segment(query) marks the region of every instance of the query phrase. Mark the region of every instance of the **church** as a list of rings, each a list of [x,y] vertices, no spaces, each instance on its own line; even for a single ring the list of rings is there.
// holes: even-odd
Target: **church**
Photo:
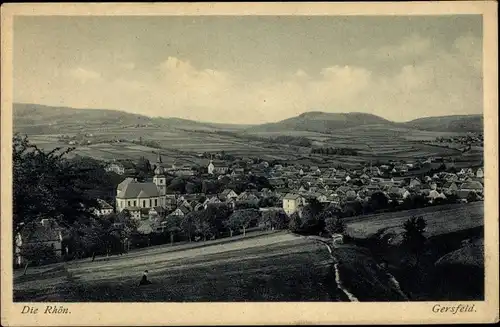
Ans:
[[[165,171],[162,165],[161,155],[159,153],[152,183],[150,182],[139,182],[134,178],[127,178],[118,185],[116,196],[116,209],[118,213],[125,209],[134,210],[144,208],[165,207],[166,203],[166,180]]]

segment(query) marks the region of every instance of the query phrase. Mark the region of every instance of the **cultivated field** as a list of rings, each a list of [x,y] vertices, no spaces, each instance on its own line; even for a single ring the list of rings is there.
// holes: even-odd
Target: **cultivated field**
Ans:
[[[14,282],[14,297],[16,301],[174,301],[333,301],[346,300],[344,294],[337,289],[332,264],[332,259],[324,246],[312,240],[281,232],[274,234],[203,247],[187,249],[166,246],[150,248],[111,258],[100,258],[93,262],[89,259],[68,263],[65,267],[53,265],[50,272],[46,267],[44,273],[38,274],[38,268],[33,268],[27,276],[16,276]],[[154,284],[140,287],[137,285],[142,273],[145,269],[149,269],[149,278]]]
[[[408,218],[422,216],[427,222],[427,236],[435,236],[450,233],[482,226],[484,225],[484,202],[473,202],[475,203],[437,206],[411,210],[355,217],[346,219],[347,233],[351,236],[357,238],[367,238],[375,234],[381,230],[390,230],[397,233],[402,231],[403,224]]]
[[[433,132],[373,125],[338,130],[331,134],[302,131],[260,132],[251,133],[243,132],[238,136],[220,134],[218,129],[186,129],[188,128],[145,126],[141,127],[131,126],[110,126],[109,128],[86,126],[82,129],[61,129],[66,135],[74,135],[78,133],[92,133],[94,140],[109,140],[119,139],[132,141],[141,138],[148,141],[156,141],[161,145],[164,151],[173,151],[170,155],[179,158],[179,151],[193,159],[199,153],[224,151],[233,155],[244,157],[260,157],[266,160],[295,160],[298,155],[309,156],[309,148],[291,147],[286,144],[274,144],[264,141],[254,140],[247,137],[272,138],[281,135],[285,135],[305,137],[311,140],[315,146],[342,148],[353,148],[358,150],[359,156],[322,156],[328,160],[332,160],[339,164],[343,163],[353,166],[372,160],[407,159],[424,158],[434,156],[449,156],[469,162],[480,160],[483,152],[474,150],[465,158],[459,150],[425,144],[416,141],[430,141],[440,136],[452,136],[457,133]],[[136,159],[142,156],[154,159],[155,149],[145,147],[140,149],[135,145],[111,144],[96,144],[88,146],[77,146],[75,154],[86,155],[101,159]],[[58,141],[59,134],[34,134],[29,136],[31,140],[41,147],[49,150],[59,146],[68,146]]]

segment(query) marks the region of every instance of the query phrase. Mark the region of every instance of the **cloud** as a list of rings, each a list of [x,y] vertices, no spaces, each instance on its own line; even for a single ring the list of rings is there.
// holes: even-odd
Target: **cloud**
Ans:
[[[94,80],[94,81],[97,80],[101,79],[101,74],[97,72],[79,67],[77,68],[71,69],[69,72],[70,76],[74,78],[83,83]]]
[[[431,51],[432,45],[430,39],[424,38],[416,34],[414,34],[404,39],[398,44],[388,45],[380,47],[376,49],[371,49],[367,48],[359,50],[357,53],[358,56],[364,58],[370,58],[380,60],[392,60],[413,58],[427,53]]]
[[[135,64],[136,63],[130,62],[125,62],[121,64],[120,63],[121,68],[123,68],[125,70],[132,70],[136,67]]]

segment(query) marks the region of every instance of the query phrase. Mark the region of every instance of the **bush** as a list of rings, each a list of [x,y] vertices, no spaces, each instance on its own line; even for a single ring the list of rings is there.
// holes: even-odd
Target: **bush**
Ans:
[[[59,261],[54,248],[46,244],[42,243],[32,243],[34,244],[29,244],[22,246],[20,254],[24,259],[24,261],[29,263],[30,265],[35,266],[53,263]]]
[[[412,217],[404,223],[403,245],[407,247],[410,251],[416,254],[422,253],[426,242],[426,238],[424,234],[427,224],[423,217]]]
[[[293,213],[290,217],[289,228],[290,231],[295,232],[299,232],[301,228],[302,222],[301,218],[300,217],[297,213]]]
[[[343,234],[345,231],[346,226],[342,219],[334,217],[330,217],[332,218],[327,218],[325,221],[325,227],[326,231],[332,235],[335,234]]]

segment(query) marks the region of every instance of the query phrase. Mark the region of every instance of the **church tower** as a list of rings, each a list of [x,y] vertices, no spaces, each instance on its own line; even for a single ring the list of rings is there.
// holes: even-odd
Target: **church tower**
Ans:
[[[159,150],[157,153],[157,154],[156,166],[159,167],[157,166],[162,166],[162,158]]]
[[[212,160],[210,160],[210,162],[207,168],[208,172],[208,174],[212,174],[211,175],[215,172],[214,171],[215,168]]]
[[[159,196],[159,205],[163,207],[165,206],[166,184],[166,178],[164,170],[162,166],[158,165],[157,166],[154,172],[155,174],[153,178],[153,182],[156,186],[158,190]]]

